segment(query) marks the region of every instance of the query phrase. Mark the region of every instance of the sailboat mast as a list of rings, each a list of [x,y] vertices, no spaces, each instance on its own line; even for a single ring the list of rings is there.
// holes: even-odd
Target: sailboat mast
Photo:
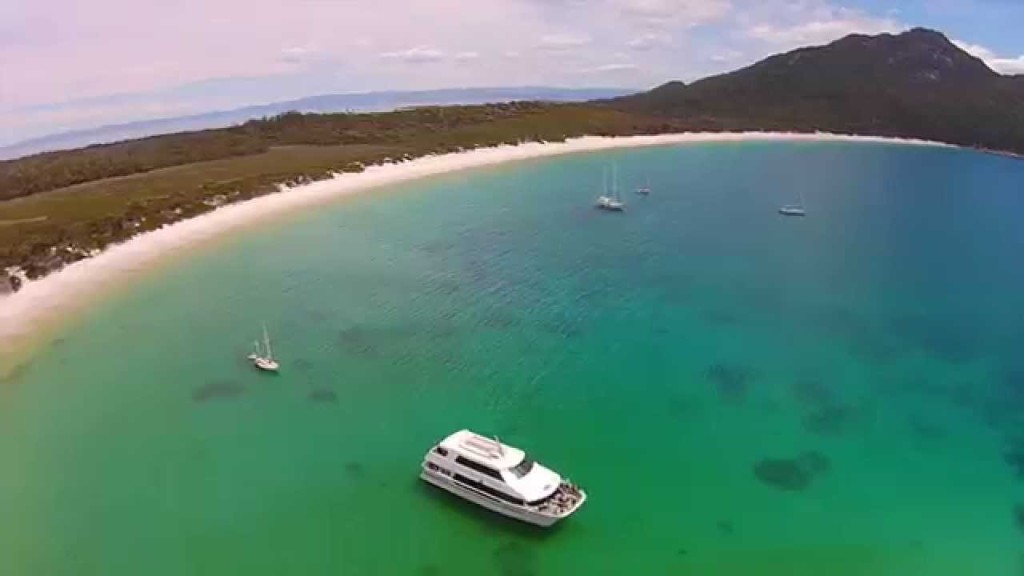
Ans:
[[[612,169],[612,192],[613,196],[617,201],[619,198],[617,183],[617,164],[613,164]]]
[[[266,357],[271,360],[272,354],[270,340],[266,325],[264,325],[263,328],[264,342]]]

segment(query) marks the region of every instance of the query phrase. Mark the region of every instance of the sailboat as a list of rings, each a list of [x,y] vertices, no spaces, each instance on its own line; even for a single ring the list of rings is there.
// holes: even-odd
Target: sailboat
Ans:
[[[263,340],[262,347],[259,341],[254,342],[254,352],[247,357],[258,369],[269,372],[277,372],[279,369],[279,363],[273,359],[269,334],[265,325],[263,327]]]
[[[801,217],[806,216],[802,194],[798,189],[799,200],[799,204],[784,205],[779,209],[779,213],[785,216],[799,216]]]
[[[644,185],[639,187],[635,190],[636,194],[645,196],[650,194],[651,190],[650,185],[649,178],[647,178]]]
[[[617,186],[616,168],[613,164],[612,171],[612,190],[610,196],[607,189],[607,171],[605,174],[605,184],[603,193],[598,199],[597,204],[597,208],[608,211],[620,212],[624,211],[624,204],[619,196]]]

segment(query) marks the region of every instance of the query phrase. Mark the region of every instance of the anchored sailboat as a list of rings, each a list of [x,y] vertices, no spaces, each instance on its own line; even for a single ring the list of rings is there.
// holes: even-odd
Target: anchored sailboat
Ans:
[[[598,199],[597,204],[597,208],[608,211],[620,212],[624,211],[624,203],[621,199],[618,193],[617,180],[617,170],[615,165],[612,166],[612,187],[611,194],[608,193],[607,176],[607,172],[605,172],[605,181],[603,194]]]
[[[273,358],[269,334],[265,325],[263,327],[263,338],[262,347],[259,341],[254,342],[254,352],[247,357],[258,369],[269,372],[277,372],[279,369],[279,364]]]
[[[647,178],[644,185],[638,187],[635,192],[639,195],[645,195],[643,196],[649,195],[651,191],[649,178]]]
[[[784,205],[779,209],[779,213],[785,216],[799,216],[801,217],[806,216],[806,212],[801,192],[798,190],[799,204]]]

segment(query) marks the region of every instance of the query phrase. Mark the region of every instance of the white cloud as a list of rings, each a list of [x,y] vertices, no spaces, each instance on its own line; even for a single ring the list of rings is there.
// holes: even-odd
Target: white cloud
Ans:
[[[559,33],[555,34],[549,34],[542,36],[539,42],[539,47],[546,50],[565,50],[587,46],[591,43],[590,37],[586,35],[574,33]]]
[[[1015,58],[998,58],[988,61],[989,66],[998,72],[1010,75],[1024,74],[1024,54]]]
[[[589,73],[611,73],[630,72],[640,70],[637,65],[629,63],[612,63],[584,69],[583,71]]]
[[[669,46],[673,43],[670,35],[663,33],[654,33],[648,32],[630,40],[625,44],[629,49],[640,51],[646,51]]]
[[[984,61],[992,69],[1002,74],[1024,74],[1024,55],[1013,58],[999,57],[991,50],[981,45],[966,43],[961,41],[953,40],[953,43],[965,51]]]
[[[972,55],[985,61],[987,61],[995,58],[995,54],[985,47],[983,46],[968,43],[957,40],[952,40],[953,44]]]
[[[380,56],[387,59],[395,59],[413,63],[419,63],[436,62],[442,60],[446,57],[446,53],[433,47],[425,46],[418,46],[409,49],[382,53]]]
[[[724,18],[732,12],[734,6],[730,0],[613,0],[625,16],[635,18],[655,26],[675,26],[685,28],[716,22]]]
[[[783,26],[767,23],[756,24],[745,31],[749,37],[761,41],[787,47],[824,44],[853,33],[876,34],[887,32],[898,32],[905,28],[896,22],[888,19],[879,20],[869,18],[848,16],[833,19],[804,22],[788,26]]]
[[[461,62],[476,60],[480,58],[479,53],[472,51],[457,52],[453,57],[454,60]]]
[[[737,19],[738,33],[736,40],[759,43],[769,51],[781,51],[803,46],[825,44],[854,33],[873,34],[899,32],[908,28],[890,13],[876,15],[835,4],[828,0],[764,0],[740,14]]]
[[[281,51],[281,60],[290,63],[299,63],[308,61],[316,57],[317,53],[315,49],[307,47],[298,46],[286,48]]]
[[[712,62],[719,63],[731,63],[743,58],[743,53],[735,50],[728,50],[712,54],[709,58]]]

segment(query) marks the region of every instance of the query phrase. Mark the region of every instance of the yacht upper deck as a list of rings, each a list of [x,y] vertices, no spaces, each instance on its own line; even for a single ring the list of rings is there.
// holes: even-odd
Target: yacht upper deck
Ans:
[[[450,435],[441,442],[440,446],[459,455],[498,470],[509,469],[519,464],[525,458],[525,454],[522,450],[502,444],[496,439],[488,438],[464,429]]]

